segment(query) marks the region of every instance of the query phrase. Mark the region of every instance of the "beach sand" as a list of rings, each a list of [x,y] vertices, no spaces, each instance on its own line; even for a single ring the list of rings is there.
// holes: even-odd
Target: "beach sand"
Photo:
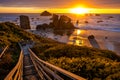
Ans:
[[[106,49],[111,50],[115,52],[119,55],[120,55],[120,49],[119,51],[120,47],[120,32],[113,32],[101,30],[81,30],[81,34],[79,34],[83,37],[87,37],[86,38],[90,35],[94,35],[96,40],[98,43],[100,47],[100,49]]]
[[[40,35],[45,37],[44,35],[46,35],[46,37],[50,38],[57,40],[57,41],[70,44],[82,46],[95,47],[96,43],[98,44],[97,47],[99,44],[99,48],[102,49],[113,50],[111,51],[118,53],[116,54],[120,55],[120,49],[119,51],[120,47],[120,32],[113,32],[101,30],[84,30],[76,29],[70,37],[66,36],[67,35],[62,36],[54,35],[54,34],[50,32],[38,31],[34,31],[33,33]],[[89,39],[88,41],[88,36],[90,35],[94,35],[95,37],[95,41],[97,42],[93,42],[91,44]],[[73,39],[76,38],[78,39]],[[78,33],[79,31],[79,35]]]

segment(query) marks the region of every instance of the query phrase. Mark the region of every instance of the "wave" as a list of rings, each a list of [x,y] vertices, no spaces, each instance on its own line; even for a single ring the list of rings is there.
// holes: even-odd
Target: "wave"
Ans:
[[[106,28],[94,27],[79,27],[79,29],[86,30],[102,30],[115,32],[120,32],[120,28]]]
[[[102,30],[104,30],[117,32],[120,32],[120,28],[109,28],[105,29]]]

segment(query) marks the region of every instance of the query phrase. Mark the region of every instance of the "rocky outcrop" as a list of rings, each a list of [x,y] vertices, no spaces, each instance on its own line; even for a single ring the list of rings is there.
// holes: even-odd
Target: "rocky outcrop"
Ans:
[[[21,15],[20,18],[20,24],[21,28],[26,29],[30,29],[30,24],[29,17],[24,15]]]
[[[72,23],[70,18],[64,15],[59,16],[55,14],[54,13],[52,19],[51,17],[52,22],[48,25],[47,24],[37,25],[36,29],[42,29],[43,27],[43,29],[47,28],[51,28],[55,30],[60,30],[71,29],[75,29],[74,25]]]
[[[40,15],[43,16],[51,16],[52,14],[47,11],[42,12]]]
[[[43,30],[52,29],[54,34],[62,35],[65,34],[70,35],[73,31],[75,28],[73,24],[72,23],[70,18],[64,15],[59,16],[55,14],[54,13],[52,19],[51,17],[52,22],[49,24],[43,24],[37,25],[36,29],[39,30]]]
[[[57,15],[53,15],[53,19],[52,17],[53,22],[50,24],[52,24],[54,28],[63,30],[64,29],[73,29],[74,27],[74,25],[72,23],[70,18],[64,15],[61,15],[60,17]]]

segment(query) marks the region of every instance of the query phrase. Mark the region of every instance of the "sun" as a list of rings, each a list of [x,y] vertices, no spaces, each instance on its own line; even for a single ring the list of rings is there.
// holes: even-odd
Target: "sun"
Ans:
[[[84,14],[89,12],[90,11],[86,8],[81,8],[77,7],[79,8],[74,8],[70,9],[70,13],[79,14]]]

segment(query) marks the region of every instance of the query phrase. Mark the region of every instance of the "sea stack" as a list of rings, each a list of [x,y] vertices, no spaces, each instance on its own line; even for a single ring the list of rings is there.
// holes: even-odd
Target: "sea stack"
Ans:
[[[26,29],[30,29],[30,24],[29,17],[24,15],[20,15],[20,24],[21,28]]]
[[[45,11],[41,13],[40,16],[51,16],[52,14],[47,11]]]

